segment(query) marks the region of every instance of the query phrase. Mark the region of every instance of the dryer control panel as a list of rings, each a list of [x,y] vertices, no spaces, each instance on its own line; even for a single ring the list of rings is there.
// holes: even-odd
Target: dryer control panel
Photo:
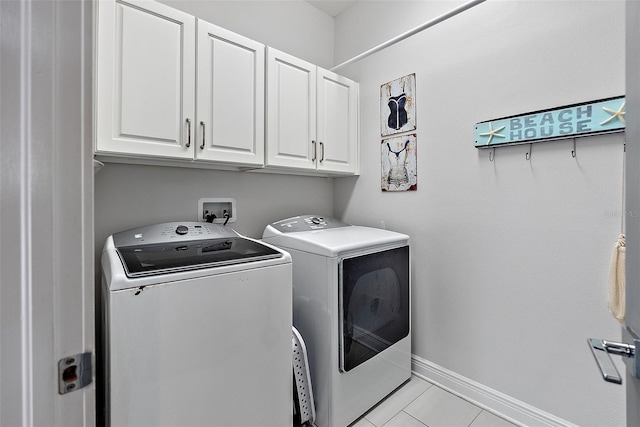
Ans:
[[[307,231],[345,227],[351,226],[347,224],[332,218],[314,215],[303,215],[282,220],[271,224],[272,227],[283,233]]]

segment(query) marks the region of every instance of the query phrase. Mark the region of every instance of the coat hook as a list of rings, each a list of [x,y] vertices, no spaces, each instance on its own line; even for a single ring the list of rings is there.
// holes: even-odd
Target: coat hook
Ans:
[[[573,150],[571,152],[572,157],[575,158],[576,156],[576,139],[574,136],[573,141]]]
[[[527,153],[526,154],[526,160],[530,161],[531,157],[532,145],[530,142],[529,147],[529,149]]]
[[[495,147],[493,147],[491,151],[489,153],[489,161],[492,162],[494,161],[495,155]]]

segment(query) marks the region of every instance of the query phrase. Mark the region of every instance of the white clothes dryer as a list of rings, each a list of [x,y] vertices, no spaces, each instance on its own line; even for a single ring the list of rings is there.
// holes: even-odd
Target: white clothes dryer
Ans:
[[[386,230],[350,225],[331,218],[309,215],[285,219],[268,225],[263,232],[263,241],[286,250],[292,256],[293,276],[293,321],[306,343],[316,408],[316,426],[321,427],[344,427],[353,422],[411,377],[410,286],[410,255],[409,236]]]
[[[117,426],[290,426],[292,422],[292,326],[291,259],[288,253],[265,243],[241,236],[229,228],[209,223],[181,222],[152,225],[117,233],[107,239],[102,256],[103,275],[100,310],[101,315],[98,387],[98,424]]]

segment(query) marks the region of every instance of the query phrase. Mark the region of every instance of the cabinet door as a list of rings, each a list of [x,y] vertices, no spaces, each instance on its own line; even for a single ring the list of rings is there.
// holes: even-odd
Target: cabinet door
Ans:
[[[198,40],[197,107],[196,158],[229,163],[263,166],[264,161],[264,67],[264,45],[204,21],[198,19]]]
[[[271,48],[267,48],[267,165],[299,169],[315,169],[315,160],[317,156],[317,146],[315,142],[316,128],[316,66],[312,64]]]
[[[128,2],[103,0],[98,3],[97,112],[97,133],[96,152],[110,154],[130,154],[142,156],[192,158],[195,99],[195,18],[162,4],[150,1],[132,1]]]
[[[318,169],[323,171],[350,174],[358,173],[358,144],[359,140],[358,133],[358,97],[359,87],[358,83],[329,71],[318,68],[318,88],[317,93],[318,109],[317,113]]]

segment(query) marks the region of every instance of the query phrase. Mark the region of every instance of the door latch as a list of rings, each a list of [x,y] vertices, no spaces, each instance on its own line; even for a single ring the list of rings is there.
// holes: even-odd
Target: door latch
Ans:
[[[631,358],[635,359],[634,367],[640,362],[640,358],[635,358],[636,345],[621,343],[600,339],[588,338],[589,346],[599,368],[604,380],[611,383],[622,384],[622,379],[609,354],[619,355],[629,359]],[[634,369],[634,374],[640,370]]]
[[[58,363],[59,394],[65,394],[84,387],[92,382],[92,364],[91,353],[88,352],[62,358]]]

